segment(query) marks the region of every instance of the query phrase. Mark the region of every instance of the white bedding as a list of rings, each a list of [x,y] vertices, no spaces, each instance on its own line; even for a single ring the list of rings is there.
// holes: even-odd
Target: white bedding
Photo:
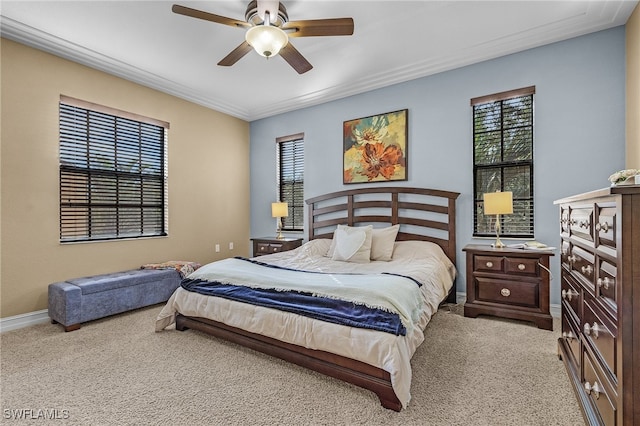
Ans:
[[[423,298],[422,309],[415,324],[407,330],[407,336],[397,336],[390,333],[334,324],[286,312],[199,294],[178,288],[157,317],[156,331],[160,331],[174,323],[176,313],[191,316],[203,317],[235,327],[308,348],[325,351],[361,361],[390,372],[393,389],[404,408],[410,400],[411,371],[410,360],[416,349],[424,340],[423,331],[439,304],[443,301],[452,285],[456,274],[455,267],[438,246],[432,243],[416,241],[395,242],[392,260],[388,262],[354,263],[335,261],[325,256],[332,240],[319,239],[311,241],[292,251],[263,256],[258,259],[262,262],[296,269],[336,273],[393,273],[410,277],[422,283],[420,293]]]

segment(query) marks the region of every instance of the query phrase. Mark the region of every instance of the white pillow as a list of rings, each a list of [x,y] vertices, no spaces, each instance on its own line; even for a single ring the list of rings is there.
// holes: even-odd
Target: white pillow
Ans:
[[[370,259],[372,238],[372,225],[360,227],[339,226],[334,233],[335,246],[333,243],[332,245],[334,249],[332,256],[332,260],[343,261],[358,263],[369,263]]]
[[[400,225],[398,224],[385,228],[372,229],[372,242],[370,259],[377,261],[390,261],[392,258],[395,240],[399,230]]]

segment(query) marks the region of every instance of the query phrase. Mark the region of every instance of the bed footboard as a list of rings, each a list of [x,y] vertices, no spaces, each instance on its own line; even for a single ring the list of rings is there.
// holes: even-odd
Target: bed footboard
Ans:
[[[391,385],[390,374],[386,371],[368,364],[327,352],[309,349],[229,326],[222,323],[203,318],[184,316],[177,313],[176,320],[176,329],[182,331],[191,328],[238,344],[284,360],[372,391],[378,396],[383,407],[396,411],[400,411],[402,406]]]

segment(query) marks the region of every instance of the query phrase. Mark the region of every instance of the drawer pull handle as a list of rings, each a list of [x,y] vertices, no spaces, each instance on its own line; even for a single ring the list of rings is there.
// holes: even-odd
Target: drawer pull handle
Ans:
[[[570,301],[571,301],[573,297],[577,297],[578,295],[578,293],[570,289],[568,290],[562,290],[561,294],[563,299],[567,299]]]
[[[570,341],[576,338],[572,332],[570,331],[568,332],[563,332],[562,334],[563,338],[564,338]]]
[[[567,260],[571,263],[575,263],[577,261],[577,257],[574,255],[569,255],[567,258]]]
[[[509,297],[511,293],[509,289],[507,288],[502,288],[500,294],[505,297]]]
[[[584,386],[586,393],[590,395],[593,393],[596,399],[599,399],[600,394],[602,391],[599,384],[595,381],[592,386],[588,381],[585,381]]]
[[[603,287],[608,290],[610,286],[614,285],[615,280],[614,279],[610,279],[607,277],[603,278],[598,278],[597,283],[598,287]]]
[[[593,267],[590,265],[585,266],[587,267],[583,266],[581,267],[581,271],[582,273],[587,275],[591,275],[593,271]]]
[[[525,265],[521,263],[521,264],[518,265],[518,269],[521,271],[525,270],[526,268],[526,266]]]
[[[580,221],[579,223],[579,227],[583,228],[588,229],[590,225],[590,222],[585,220],[586,221]]]
[[[584,334],[591,336],[595,339],[597,339],[601,330],[597,323],[595,321],[591,327],[587,322],[584,326]]]
[[[597,223],[595,227],[596,231],[600,232],[601,230],[603,233],[607,233],[609,229],[608,221],[607,223],[606,220],[603,224]]]
[[[493,262],[489,261],[487,262],[486,263],[486,267],[491,268],[493,267]]]

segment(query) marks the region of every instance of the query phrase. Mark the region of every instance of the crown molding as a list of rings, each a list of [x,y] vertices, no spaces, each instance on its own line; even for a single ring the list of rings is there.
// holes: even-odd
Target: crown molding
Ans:
[[[247,111],[237,106],[203,97],[185,87],[174,82],[81,46],[80,46],[1,15],[0,20],[0,35],[5,38],[89,67],[159,91],[232,116],[248,121],[250,118]]]
[[[0,17],[0,35],[15,41],[69,60],[226,114],[248,121],[252,121],[332,101],[462,67],[529,49],[625,24],[626,20],[636,5],[636,1],[610,1],[606,2],[588,2],[584,8],[567,17],[562,18],[539,27],[530,28],[508,35],[450,52],[444,57],[432,58],[406,64],[379,73],[362,76],[355,84],[351,81],[338,84],[315,91],[292,97],[257,108],[244,108],[235,103],[224,102],[157,75],[73,43],[6,17]]]

